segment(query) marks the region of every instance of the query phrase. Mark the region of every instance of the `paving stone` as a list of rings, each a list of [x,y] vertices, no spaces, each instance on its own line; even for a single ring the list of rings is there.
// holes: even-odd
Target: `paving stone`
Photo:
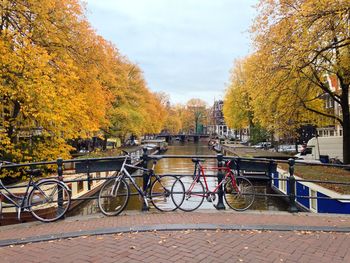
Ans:
[[[183,213],[179,212],[171,213],[136,213],[113,217],[67,218],[63,221],[47,224],[35,222],[12,226],[6,226],[0,227],[0,241],[13,240],[19,240],[27,238],[61,235],[73,236],[71,238],[57,239],[49,241],[22,244],[0,247],[0,262],[22,262],[24,254],[27,262],[172,262],[323,262],[349,262],[350,233],[346,232],[350,225],[350,217],[345,215],[318,215],[303,213],[296,215],[285,213],[219,212],[214,212]],[[113,233],[99,236],[99,231],[136,228],[143,228],[153,229],[158,227],[164,231],[149,231],[134,233]],[[324,231],[281,231],[294,228],[292,227],[323,229],[335,228],[336,232]],[[212,230],[187,230],[185,226],[212,226]],[[219,230],[218,225],[228,229],[233,226],[245,226],[248,230]],[[264,226],[273,228],[275,225],[279,229],[266,231],[260,230]],[[94,235],[83,235],[79,237],[75,237],[77,233],[84,233],[88,231]],[[166,228],[172,226],[180,227],[167,232]]]

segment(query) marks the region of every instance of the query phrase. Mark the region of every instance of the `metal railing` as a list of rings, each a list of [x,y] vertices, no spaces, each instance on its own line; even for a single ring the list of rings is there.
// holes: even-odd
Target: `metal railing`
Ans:
[[[269,193],[255,193],[256,196],[277,197],[287,199],[289,203],[289,212],[298,212],[301,207],[297,202],[297,199],[303,198],[307,199],[334,200],[350,201],[350,197],[336,197],[301,195],[296,193],[296,186],[297,182],[303,182],[321,184],[330,184],[350,186],[350,182],[327,180],[296,179],[294,174],[295,164],[318,166],[333,167],[350,170],[350,165],[328,164],[308,164],[303,162],[299,162],[293,159],[285,160],[280,160],[257,158],[244,158],[233,156],[225,156],[221,154],[215,155],[157,155],[157,157],[172,159],[179,158],[191,158],[212,159],[217,161],[217,167],[223,167],[226,160],[234,160],[238,174],[244,176],[247,171],[254,172],[260,172],[266,175],[267,180],[281,182],[286,181],[289,191],[286,193],[279,191],[273,194]],[[91,182],[109,179],[113,176],[97,177],[90,176],[93,173],[104,171],[117,171],[125,157],[123,156],[116,156],[114,157],[92,158],[66,160],[58,159],[54,161],[38,162],[22,164],[7,164],[2,166],[1,170],[6,169],[16,169],[24,167],[42,167],[57,165],[55,177],[66,183],[77,183],[87,181],[89,187]],[[147,149],[143,147],[142,152],[133,154],[135,162],[147,169],[148,163],[155,155],[149,155]],[[66,164],[71,164],[75,163],[75,173],[85,173],[87,178],[79,179],[65,179],[64,168]],[[277,173],[277,165],[280,163],[288,164],[288,178],[283,178],[273,177],[273,174]],[[225,205],[223,201],[223,191],[221,187],[218,193],[218,203],[216,206],[217,209],[225,209]],[[72,198],[72,201],[81,201],[85,200],[96,199],[96,196],[83,196],[85,197]],[[218,185],[224,177],[223,171],[218,168],[217,174],[213,176],[218,178]],[[133,176],[143,178],[143,186],[147,180],[147,173]],[[24,186],[10,186],[7,188],[20,188]]]

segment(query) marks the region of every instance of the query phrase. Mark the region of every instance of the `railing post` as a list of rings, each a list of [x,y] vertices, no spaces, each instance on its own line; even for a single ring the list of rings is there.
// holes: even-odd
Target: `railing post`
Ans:
[[[296,197],[295,193],[296,185],[296,181],[294,175],[294,169],[295,161],[294,159],[290,159],[288,160],[289,168],[289,173],[290,175],[288,179],[289,193],[289,199],[290,203],[289,212],[296,213],[294,212],[298,212],[298,208],[296,206]]]
[[[90,187],[91,179],[90,168],[91,164],[90,166],[90,162],[88,159],[87,164],[87,176],[88,190],[89,192],[91,189],[91,185]]]
[[[62,158],[58,158],[57,161],[57,169],[58,179],[59,181],[63,181],[63,160]],[[57,204],[58,206],[57,213],[59,213],[59,211],[63,206],[63,190],[61,189],[58,190],[58,195]]]
[[[272,170],[273,162],[271,159],[269,162],[268,172],[267,170],[269,178],[272,179]]]
[[[59,181],[63,181],[63,160],[62,158],[58,158],[57,161],[57,167],[58,179]]]
[[[148,167],[148,160],[147,147],[144,147],[143,149],[143,153],[142,157],[143,163],[142,162],[143,168],[147,169]],[[143,174],[143,188],[144,194],[147,190],[147,186],[149,179],[150,174],[146,171],[144,171]],[[149,208],[144,201],[142,207],[142,211],[148,211],[149,209]]]
[[[273,178],[272,174],[275,172],[274,165],[274,161],[270,160],[268,166],[268,176],[270,180],[270,182]]]
[[[236,157],[236,162],[237,176],[240,176],[240,160],[242,160],[238,157],[237,159]]]
[[[217,175],[218,183],[219,185],[222,181],[224,177],[224,174],[221,168],[224,166],[223,163],[223,155],[221,154],[217,154],[218,170]],[[223,185],[221,185],[218,190],[218,202],[216,206],[215,206],[217,210],[221,210],[225,209],[225,206],[223,200],[223,196],[224,192],[223,191]]]

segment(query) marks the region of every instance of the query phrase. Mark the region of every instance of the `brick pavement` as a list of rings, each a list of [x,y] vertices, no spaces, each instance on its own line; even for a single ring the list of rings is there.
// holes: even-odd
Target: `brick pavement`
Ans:
[[[156,231],[108,234],[109,235],[84,235],[77,237],[53,240],[49,241],[7,246],[0,248],[0,262],[22,262],[25,255],[25,262],[162,262],[166,261],[175,262],[322,262],[350,262],[350,253],[348,249],[350,245],[350,217],[345,215],[320,215],[304,213],[296,214],[263,212],[259,213],[246,212],[240,213],[229,211],[217,212],[173,213],[130,213],[115,217],[88,217],[70,218],[56,223],[44,224],[39,222],[10,226],[0,227],[0,241],[37,236],[70,233],[108,229],[147,227],[151,229],[161,226],[182,226],[184,230],[170,231]],[[279,226],[278,231],[273,230],[225,230],[219,229],[232,226],[240,226],[244,229],[261,226]],[[283,229],[294,229],[305,227],[320,229],[324,228],[329,232],[317,231],[283,231]],[[186,230],[186,226],[209,226],[218,227],[214,230]],[[333,233],[330,229],[337,231]]]

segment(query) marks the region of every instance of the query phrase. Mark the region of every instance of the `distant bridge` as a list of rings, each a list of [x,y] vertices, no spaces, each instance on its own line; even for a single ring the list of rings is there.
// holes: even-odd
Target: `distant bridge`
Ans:
[[[193,139],[194,142],[198,142],[200,138],[208,138],[211,136],[207,134],[160,134],[155,137],[160,138],[166,138],[164,139],[168,142],[170,142],[175,138],[179,138],[180,140],[180,141],[184,142],[189,139]]]

